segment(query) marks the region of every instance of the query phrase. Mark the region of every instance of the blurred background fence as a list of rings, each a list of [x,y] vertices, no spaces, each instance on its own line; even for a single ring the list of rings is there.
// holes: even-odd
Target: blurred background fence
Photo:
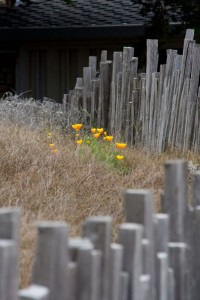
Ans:
[[[21,212],[19,208],[0,208],[0,300],[12,300],[16,299],[25,300],[135,300],[196,300],[200,298],[200,255],[200,172],[196,171],[193,176],[193,192],[191,202],[187,197],[187,162],[182,160],[166,161],[165,168],[164,191],[161,198],[162,213],[154,214],[153,209],[153,198],[151,192],[147,190],[126,190],[124,194],[125,223],[120,225],[117,239],[113,244],[112,233],[112,218],[108,216],[91,216],[87,218],[82,227],[81,237],[71,238],[69,234],[69,226],[64,222],[42,222],[37,225],[37,242],[34,259],[31,285],[27,288],[19,290],[19,240],[20,218]]]
[[[194,40],[194,30],[188,29],[186,33],[183,48],[183,53],[179,55],[177,50],[167,49],[167,55],[166,64],[158,65],[159,58],[158,47],[158,40],[147,40],[146,69],[146,73],[138,73],[138,58],[134,56],[134,48],[130,47],[124,47],[122,52],[114,52],[112,61],[107,61],[107,52],[102,50],[100,66],[97,73],[97,58],[94,56],[89,57],[89,66],[83,69],[83,78],[77,78],[75,89],[64,95],[63,101],[64,108],[70,107],[72,117],[76,116],[77,111],[82,110],[94,126],[103,127],[111,134],[121,138],[132,145],[141,145],[146,148],[160,152],[167,147],[175,147],[182,150],[186,149],[199,150],[200,144],[199,102],[200,96],[199,81],[200,69],[200,45],[196,44]]]

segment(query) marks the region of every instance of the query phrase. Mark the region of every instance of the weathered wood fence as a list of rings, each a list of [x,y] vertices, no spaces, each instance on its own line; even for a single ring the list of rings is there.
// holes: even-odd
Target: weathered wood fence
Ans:
[[[185,37],[182,55],[178,54],[177,50],[167,49],[167,57],[166,64],[158,66],[158,40],[147,40],[147,52],[146,73],[138,73],[138,58],[134,56],[134,48],[130,47],[124,47],[123,52],[113,52],[113,61],[107,61],[107,51],[102,51],[99,73],[97,73],[97,58],[93,56],[89,57],[89,66],[83,69],[83,78],[78,78],[74,89],[64,96],[64,107],[67,103],[71,110],[71,114],[74,118],[78,110],[82,109],[90,114],[92,122],[97,126],[106,128],[112,134],[118,137],[121,137],[131,144],[141,145],[146,148],[160,152],[169,146],[178,148],[182,150],[187,149],[192,149],[196,151],[200,150],[200,131],[199,112],[200,90],[199,86],[200,64],[200,45],[196,44],[194,40],[194,30],[188,29]]]
[[[82,237],[74,238],[69,238],[69,226],[64,222],[42,222],[37,226],[38,236],[35,257],[33,268],[32,283],[28,288],[18,291],[18,271],[20,210],[16,208],[0,208],[0,300],[7,300],[102,300],[200,300],[200,171],[196,171],[193,176],[193,193],[191,203],[187,198],[187,162],[182,160],[165,162],[165,181],[164,192],[161,198],[162,213],[153,214],[153,200],[152,193],[147,190],[126,190],[124,194],[125,223],[120,225],[118,241],[112,243],[112,218],[107,216],[88,217],[82,227]]]

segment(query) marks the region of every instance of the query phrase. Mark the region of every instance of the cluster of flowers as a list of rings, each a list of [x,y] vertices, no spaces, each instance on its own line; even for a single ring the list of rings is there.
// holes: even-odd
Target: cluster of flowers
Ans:
[[[113,140],[113,136],[109,135],[107,135],[107,132],[102,128],[92,128],[91,130],[91,134],[92,132],[94,138],[97,139],[102,135],[103,135],[103,140],[107,141],[108,142],[112,142]],[[80,145],[83,143],[83,139],[80,139],[80,135],[79,131],[80,131],[83,125],[81,124],[73,124],[72,127],[76,132],[76,143]],[[126,143],[122,143],[116,142],[115,145],[117,149],[123,149],[126,147]],[[116,157],[117,160],[122,160],[124,159],[124,155],[117,154]],[[88,144],[90,143],[90,139],[86,139],[86,143]]]
[[[49,147],[50,147],[52,153],[56,155],[58,154],[58,149],[56,148],[54,143],[53,142],[53,135],[50,131],[48,134],[48,138],[50,139]]]

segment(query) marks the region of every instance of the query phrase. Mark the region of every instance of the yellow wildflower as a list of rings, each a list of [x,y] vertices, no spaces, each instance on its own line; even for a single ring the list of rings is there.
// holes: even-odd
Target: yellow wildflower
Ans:
[[[75,142],[80,145],[84,142],[83,141],[82,139],[78,140]]]
[[[95,134],[97,129],[96,128],[92,128],[91,131],[94,135]]]
[[[55,155],[56,154],[58,153],[58,149],[52,149],[52,151]]]
[[[77,131],[79,131],[81,129],[83,125],[81,124],[73,124],[72,127],[74,129]]]
[[[105,130],[104,135],[105,136],[107,136],[107,132]]]
[[[86,140],[86,143],[89,144],[90,144],[90,140]]]
[[[49,144],[50,148],[54,148],[55,144],[53,143],[51,143]]]
[[[94,136],[95,139],[99,138],[100,134],[101,133],[95,133]]]
[[[124,149],[125,148],[127,144],[125,143],[115,143],[116,147],[120,149]]]
[[[113,136],[105,136],[105,140],[109,142],[111,142],[113,140]]]
[[[79,137],[81,135],[79,134],[75,134],[76,137]]]
[[[103,128],[97,128],[97,131],[100,135],[103,131]]]
[[[118,155],[115,157],[119,160],[120,160],[124,159],[124,156],[120,155]]]

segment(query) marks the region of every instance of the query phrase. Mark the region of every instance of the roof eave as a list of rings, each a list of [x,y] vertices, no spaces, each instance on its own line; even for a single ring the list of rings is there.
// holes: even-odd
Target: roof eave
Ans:
[[[144,32],[144,24],[134,24],[132,25],[122,24],[120,25],[113,25],[95,26],[97,25],[82,27],[83,26],[63,27],[37,28],[36,27],[30,28],[0,28],[0,41],[6,41],[35,40],[77,40],[106,39],[113,38],[111,39],[120,38],[128,38],[139,37],[143,36]]]

